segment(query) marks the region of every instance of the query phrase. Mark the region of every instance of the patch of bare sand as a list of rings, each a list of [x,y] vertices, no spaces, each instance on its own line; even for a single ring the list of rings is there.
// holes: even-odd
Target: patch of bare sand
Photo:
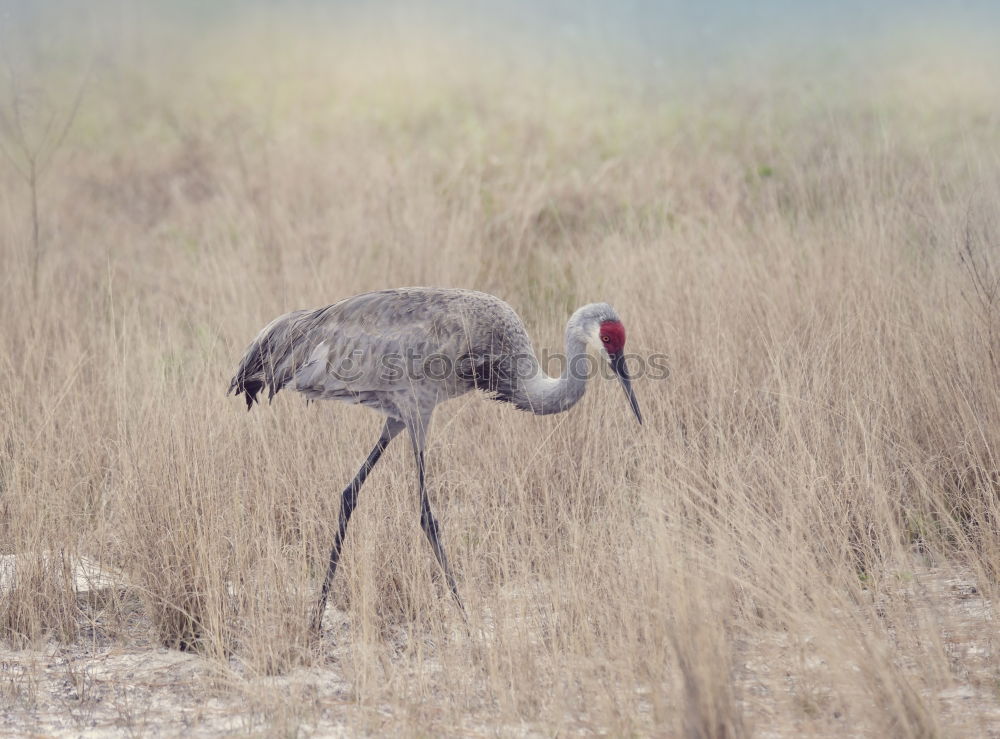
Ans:
[[[322,665],[264,677],[252,673],[235,658],[226,663],[159,647],[148,639],[149,628],[139,619],[112,644],[107,640],[22,650],[0,649],[0,734],[15,736],[222,736],[231,734],[337,736],[356,735],[393,722],[393,706],[365,707],[354,700],[350,682],[340,667],[351,637],[348,614],[330,608],[323,648],[329,659]],[[948,659],[948,679],[935,690],[921,690],[920,700],[939,702],[944,720],[942,730],[949,736],[1000,736],[1000,668],[997,664],[997,637],[992,604],[982,595],[971,572],[925,561],[891,579],[893,591],[872,592],[873,606],[899,656],[897,665],[918,684],[925,684],[924,645],[909,643],[910,634],[936,633]],[[855,701],[867,700],[861,665],[831,665],[830,653],[818,647],[808,634],[757,633],[736,645],[737,663],[734,676],[749,729],[754,736],[837,736],[859,731],[851,715]],[[485,734],[530,735],[539,727],[497,727],[485,716],[470,716],[469,728]],[[857,694],[829,688],[833,669],[857,671]],[[879,610],[879,599],[891,600],[897,604],[892,613]],[[489,640],[489,627],[476,638]]]
[[[949,737],[1000,737],[1000,664],[997,659],[998,635],[992,604],[981,592],[972,573],[955,566],[922,559],[900,569],[878,590],[869,590],[876,621],[871,628],[883,630],[892,649],[895,664],[909,685],[937,683],[933,688],[923,687],[916,692],[925,704],[937,703],[943,720],[940,729]],[[854,720],[857,707],[877,700],[864,676],[863,664],[832,659],[829,645],[819,646],[819,636],[776,631],[755,634],[740,645],[736,675],[746,716],[755,736],[769,737],[814,736],[840,736],[857,733],[859,727]],[[831,688],[834,669],[856,674],[856,681],[839,681],[837,691]],[[927,662],[943,650],[949,663],[935,671]],[[931,643],[921,643],[929,634]],[[936,679],[926,679],[936,672]]]
[[[228,664],[162,647],[140,640],[134,646],[50,645],[40,650],[0,650],[0,693],[4,707],[0,715],[0,734],[11,736],[77,736],[92,737],[130,735],[152,736],[307,735],[336,737],[346,735],[351,715],[348,686],[334,669],[300,669],[279,677],[252,677],[235,659]]]

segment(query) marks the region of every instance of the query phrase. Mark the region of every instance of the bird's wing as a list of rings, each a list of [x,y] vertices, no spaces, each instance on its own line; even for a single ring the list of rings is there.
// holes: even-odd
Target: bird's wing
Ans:
[[[322,309],[293,312],[279,318],[266,327],[248,349],[230,390],[246,391],[249,405],[262,387],[267,386],[271,396],[292,381],[294,389],[316,398],[357,398],[363,394],[412,390],[416,384],[452,381],[469,386],[469,365],[479,362],[484,353],[498,354],[509,350],[511,335],[524,336],[518,318],[509,306],[493,296],[468,291],[422,288],[402,288],[358,295]],[[507,329],[496,333],[498,320]]]
[[[416,386],[465,385],[460,365],[482,331],[481,320],[470,312],[466,295],[459,291],[416,289],[401,289],[361,295],[331,307],[319,322],[309,355],[294,374],[295,389],[315,397],[346,397],[379,392],[385,393],[413,391]]]

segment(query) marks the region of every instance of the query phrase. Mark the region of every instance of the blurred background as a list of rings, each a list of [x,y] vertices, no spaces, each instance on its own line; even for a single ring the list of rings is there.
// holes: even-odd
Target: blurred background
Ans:
[[[181,734],[211,717],[225,731],[445,734],[775,735],[983,736],[1000,730],[995,613],[1000,555],[1000,239],[1000,6],[986,1],[791,2],[172,2],[0,0],[0,555],[16,557],[15,586],[0,599],[0,632],[19,671],[6,686],[8,725],[53,734],[70,717],[77,732],[98,725]],[[628,327],[629,351],[669,356],[670,378],[635,383],[647,423],[638,431],[616,386],[596,381],[572,412],[538,419],[469,394],[437,411],[428,454],[430,490],[476,638],[435,589],[435,567],[419,527],[408,451],[394,447],[364,490],[334,587],[323,643],[312,643],[305,629],[337,518],[338,494],[377,434],[378,418],[365,408],[303,403],[290,392],[251,413],[224,392],[244,347],[274,316],[373,289],[414,284],[469,287],[498,294],[518,309],[539,349],[560,350],[566,318],[583,302],[611,301]],[[82,558],[118,573],[128,585],[102,602],[80,602],[71,571]],[[134,678],[134,669],[164,645],[184,668],[174,684]],[[72,664],[29,656],[54,638]],[[87,681],[96,660],[117,676]]]

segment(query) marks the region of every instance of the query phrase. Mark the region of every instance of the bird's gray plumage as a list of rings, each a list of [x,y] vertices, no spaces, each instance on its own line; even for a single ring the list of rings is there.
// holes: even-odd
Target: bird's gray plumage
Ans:
[[[541,415],[566,410],[583,396],[588,373],[580,371],[578,360],[586,357],[587,343],[601,341],[597,330],[608,320],[619,324],[617,313],[606,303],[591,304],[577,310],[567,323],[565,368],[561,378],[551,378],[542,371],[520,318],[507,303],[494,296],[469,290],[413,287],[365,293],[316,310],[297,310],[279,317],[265,327],[247,349],[228,391],[244,395],[249,409],[266,388],[269,399],[287,386],[313,399],[331,399],[367,405],[388,417],[379,439],[354,479],[342,493],[340,520],[313,625],[318,630],[349,520],[361,486],[389,443],[402,429],[408,430],[415,456],[421,502],[421,523],[457,601],[459,595],[444,552],[424,484],[424,445],[431,414],[438,403],[478,388],[518,408]],[[608,355],[640,423],[641,419],[620,348]]]
[[[507,303],[491,295],[470,290],[429,288],[401,288],[361,294],[320,309],[293,311],[270,322],[250,345],[230,386],[230,392],[244,393],[249,408],[265,388],[269,398],[287,386],[315,399],[331,399],[364,404],[399,419],[431,410],[437,403],[478,388],[520,408],[540,413],[562,410],[567,406],[550,408],[529,393],[530,381],[540,373],[530,340],[518,315]],[[605,304],[594,304],[595,320],[618,320],[615,312]],[[575,339],[584,329],[584,316],[575,314],[570,324]]]

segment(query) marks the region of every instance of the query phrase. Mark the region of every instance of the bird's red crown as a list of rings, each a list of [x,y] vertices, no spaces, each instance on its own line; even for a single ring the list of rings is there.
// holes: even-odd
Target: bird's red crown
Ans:
[[[622,323],[618,321],[605,321],[600,324],[599,336],[603,346],[609,354],[615,354],[621,351],[625,344],[626,335],[624,327]]]

